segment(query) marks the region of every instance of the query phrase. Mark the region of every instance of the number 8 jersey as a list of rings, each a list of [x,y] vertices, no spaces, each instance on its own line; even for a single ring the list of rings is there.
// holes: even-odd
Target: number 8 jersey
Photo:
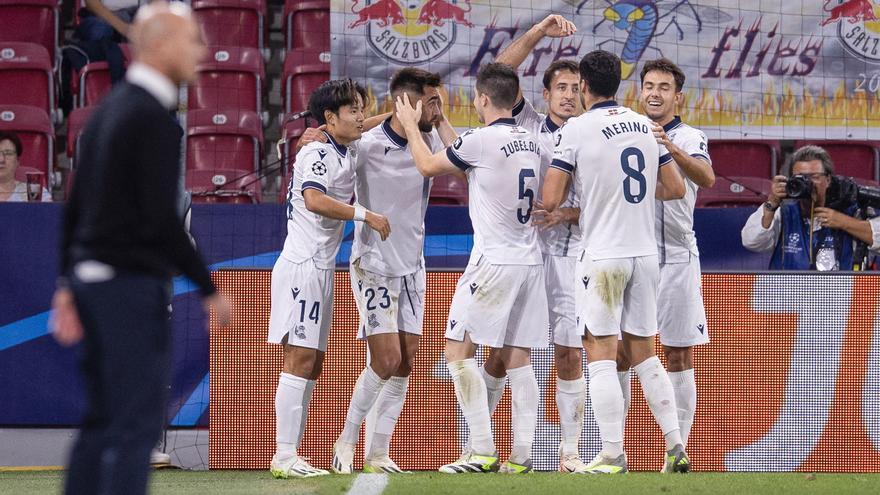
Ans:
[[[536,198],[542,150],[535,136],[524,128],[517,126],[512,118],[501,118],[484,127],[467,131],[447,149],[447,155],[451,162],[468,174],[469,214],[474,230],[474,244],[469,263],[476,264],[483,255],[491,264],[508,265],[541,265],[543,262],[536,230],[531,224],[531,215]]]
[[[576,175],[581,188],[579,194],[581,210],[580,225],[583,235],[583,249],[592,260],[657,255],[656,239],[654,234],[655,208],[654,196],[660,167],[673,161],[664,146],[657,143],[648,118],[612,101],[606,101],[597,104],[580,116],[570,119],[562,129],[550,166]]]

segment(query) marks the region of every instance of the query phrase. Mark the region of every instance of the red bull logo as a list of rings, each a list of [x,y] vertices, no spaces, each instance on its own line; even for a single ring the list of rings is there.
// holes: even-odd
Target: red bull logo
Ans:
[[[836,23],[839,40],[849,53],[861,59],[873,62],[880,62],[880,8],[875,4],[875,0],[838,0],[838,4],[829,8],[832,0],[825,0],[823,7],[827,17],[819,23],[822,27]]]
[[[353,0],[351,11],[355,18],[347,24],[352,29],[363,26],[366,31],[369,46],[380,56],[401,65],[418,65],[437,58],[449,49],[455,41],[457,27],[474,27],[468,18],[471,10],[470,0],[464,0],[463,7],[454,0],[366,0],[366,5],[360,6],[362,0]]]

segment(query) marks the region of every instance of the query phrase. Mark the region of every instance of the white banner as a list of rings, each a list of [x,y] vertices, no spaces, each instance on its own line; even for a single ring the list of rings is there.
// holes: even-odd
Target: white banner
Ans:
[[[543,70],[556,58],[578,59],[592,49],[601,48],[618,54],[624,63],[625,80],[618,94],[618,101],[637,109],[639,71],[644,61],[664,56],[677,63],[686,72],[684,120],[706,131],[711,138],[779,138],[880,139],[880,0],[790,0],[784,1],[722,0],[546,0],[332,0],[332,77],[348,76],[366,83],[378,100],[379,110],[392,108],[386,98],[388,79],[399,67],[416,66],[441,73],[448,91],[454,126],[478,125],[470,110],[474,77],[479,66],[492,60],[516,37],[550,13],[563,14],[578,26],[578,34],[566,39],[544,39],[520,67],[524,92],[539,108],[544,107],[541,94]]]

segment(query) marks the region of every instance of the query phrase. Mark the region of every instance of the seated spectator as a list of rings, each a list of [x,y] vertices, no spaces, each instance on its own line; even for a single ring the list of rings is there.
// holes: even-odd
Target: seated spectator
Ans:
[[[860,220],[853,217],[858,209],[858,204],[826,205],[826,195],[834,175],[833,163],[827,152],[819,146],[807,145],[795,151],[787,168],[789,176],[778,176],[774,177],[771,191],[765,203],[749,217],[741,233],[743,246],[750,250],[758,252],[773,252],[769,268],[775,270],[851,270],[853,266],[854,239],[863,242],[873,249],[880,246],[880,219]],[[795,175],[812,183],[811,191],[798,199],[788,199],[787,184]],[[876,243],[873,230],[878,231]]]
[[[15,175],[19,165],[22,152],[22,144],[18,136],[12,133],[0,131],[0,202],[6,201],[13,202],[24,202],[28,201],[27,186],[26,182],[20,182],[15,180]],[[52,200],[51,195],[47,189],[43,188],[41,201],[48,202]]]

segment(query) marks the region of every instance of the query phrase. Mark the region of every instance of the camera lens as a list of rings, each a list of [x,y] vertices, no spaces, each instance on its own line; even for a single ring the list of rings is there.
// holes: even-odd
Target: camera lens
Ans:
[[[808,176],[798,174],[793,176],[787,180],[786,187],[786,193],[789,198],[796,199],[808,198],[811,196],[813,188],[813,183]]]

